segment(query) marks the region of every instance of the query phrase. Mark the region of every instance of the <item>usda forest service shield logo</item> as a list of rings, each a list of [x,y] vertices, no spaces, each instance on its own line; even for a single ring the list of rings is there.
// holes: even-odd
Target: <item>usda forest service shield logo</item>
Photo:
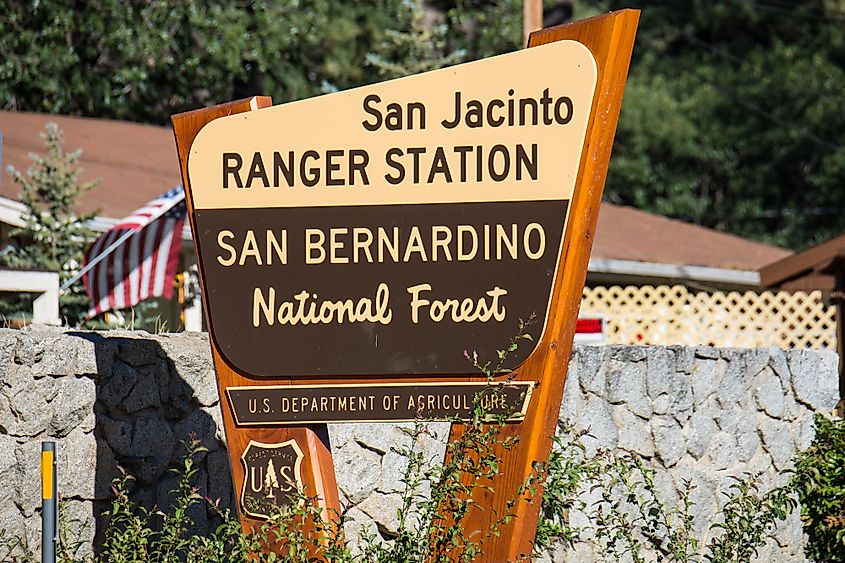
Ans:
[[[292,504],[297,488],[302,486],[301,467],[303,454],[297,443],[291,440],[278,444],[268,444],[250,440],[241,458],[245,473],[241,496],[241,507],[244,514],[257,519],[269,519],[276,508]]]

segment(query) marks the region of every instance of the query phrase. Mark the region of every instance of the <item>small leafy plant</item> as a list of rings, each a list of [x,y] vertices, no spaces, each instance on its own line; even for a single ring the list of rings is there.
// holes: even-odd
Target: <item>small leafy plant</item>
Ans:
[[[399,533],[391,544],[380,544],[369,537],[365,551],[365,560],[379,563],[424,562],[471,562],[483,553],[484,543],[499,533],[502,526],[511,521],[515,504],[527,500],[526,492],[532,492],[536,478],[532,476],[505,504],[506,511],[495,519],[488,530],[468,530],[464,524],[472,511],[484,509],[471,500],[479,490],[492,491],[492,481],[501,474],[502,460],[495,450],[497,445],[507,452],[519,442],[517,437],[501,437],[501,432],[512,412],[493,414],[483,406],[482,396],[503,393],[512,378],[493,384],[497,377],[511,373],[505,366],[508,355],[518,349],[521,340],[532,340],[526,329],[534,320],[533,316],[526,321],[520,320],[518,332],[497,355],[496,360],[481,363],[476,353],[464,352],[473,367],[485,375],[490,386],[475,396],[469,419],[461,423],[462,431],[457,439],[447,444],[445,460],[442,464],[432,463],[416,446],[429,429],[419,421],[409,433],[410,445],[393,450],[409,461],[403,480],[402,504],[398,511]]]
[[[695,487],[688,481],[682,482],[676,502],[671,505],[661,498],[656,484],[657,470],[647,466],[642,459],[632,454],[616,455],[601,450],[589,458],[579,439],[585,434],[565,425],[560,430],[550,457],[543,498],[544,518],[538,525],[536,547],[541,548],[560,542],[573,546],[577,543],[588,543],[602,561],[613,562],[627,560],[637,563],[656,561],[682,563],[749,563],[769,537],[779,521],[784,520],[795,508],[797,503],[790,485],[761,494],[753,476],[736,482],[731,488],[709,535],[715,535],[708,541],[696,535],[693,526],[694,505],[691,494]],[[571,513],[578,511],[584,523],[576,528],[571,522]],[[585,492],[598,497],[591,505],[585,501]]]
[[[188,441],[182,467],[175,471],[179,476],[170,509],[147,509],[132,503],[128,492],[132,476],[124,474],[114,481],[111,508],[102,515],[107,521],[104,542],[96,561],[101,562],[128,563],[141,561],[154,563],[247,561],[259,562],[395,563],[473,561],[483,552],[485,541],[497,535],[501,527],[511,520],[513,506],[531,496],[537,481],[536,475],[507,502],[505,512],[496,519],[488,530],[467,530],[465,522],[473,511],[482,509],[471,500],[478,490],[492,490],[492,480],[501,473],[502,461],[496,451],[498,446],[507,451],[517,443],[518,439],[499,435],[512,412],[493,414],[485,408],[483,398],[503,393],[510,380],[492,382],[509,372],[503,367],[509,354],[517,349],[521,340],[531,340],[525,330],[530,320],[519,324],[519,331],[497,355],[496,362],[481,363],[476,354],[466,354],[472,364],[486,376],[491,385],[475,396],[469,419],[463,422],[461,437],[447,445],[445,462],[438,463],[426,458],[420,447],[421,438],[431,437],[428,426],[419,421],[408,433],[410,443],[393,450],[409,460],[403,479],[402,505],[398,511],[399,532],[391,542],[383,542],[374,537],[364,538],[363,553],[355,558],[343,531],[344,515],[322,513],[315,500],[298,491],[289,506],[274,509],[269,520],[256,527],[244,530],[233,515],[199,494],[191,483],[197,472],[194,457],[206,450],[195,440]],[[191,509],[210,507],[221,523],[207,536],[192,534]]]
[[[835,563],[845,561],[845,419],[832,419],[817,413],[815,417],[816,435],[810,447],[797,455],[792,482],[801,504],[801,515],[808,540],[805,550],[807,557],[813,560]]]

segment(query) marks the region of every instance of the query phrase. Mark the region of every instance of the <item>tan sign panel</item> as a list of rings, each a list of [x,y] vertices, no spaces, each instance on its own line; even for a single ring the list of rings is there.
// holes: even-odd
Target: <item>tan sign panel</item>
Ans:
[[[452,374],[468,371],[463,349],[476,349],[482,357],[491,357],[516,333],[520,319],[537,318],[529,330],[538,342],[544,329],[567,216],[579,165],[596,82],[596,66],[590,51],[578,42],[566,41],[362,88],[218,119],[203,127],[191,147],[187,165],[211,333],[222,355],[239,371],[251,377],[327,375]],[[531,355],[531,346],[523,346],[509,358],[514,368]]]
[[[570,199],[574,187],[596,82],[596,64],[588,48],[572,40],[559,42],[375,85],[216,119],[201,130],[190,149],[188,168],[195,209],[211,209],[481,202]]]

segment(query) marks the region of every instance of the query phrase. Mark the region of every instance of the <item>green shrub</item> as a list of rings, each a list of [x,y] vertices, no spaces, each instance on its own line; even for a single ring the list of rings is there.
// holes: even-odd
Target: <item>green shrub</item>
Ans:
[[[105,563],[157,563],[304,562],[354,563],[472,562],[483,551],[485,542],[513,517],[505,512],[490,530],[466,530],[463,524],[470,511],[482,508],[461,501],[501,472],[501,461],[490,452],[503,422],[483,423],[486,414],[478,409],[463,438],[450,445],[446,462],[437,464],[426,459],[418,444],[429,431],[421,422],[408,431],[410,444],[393,450],[408,459],[397,536],[388,544],[375,537],[363,538],[363,554],[355,557],[343,533],[343,514],[326,519],[314,501],[300,494],[289,507],[277,509],[271,519],[252,532],[244,532],[235,516],[197,493],[191,482],[196,472],[194,457],[205,450],[195,441],[188,442],[182,467],[174,471],[179,477],[171,506],[149,510],[133,503],[127,494],[132,477],[124,474],[113,482],[113,499],[105,517],[104,543],[95,561]],[[691,485],[683,486],[676,506],[668,506],[659,496],[654,482],[658,472],[633,455],[614,456],[605,450],[588,457],[579,439],[583,434],[563,426],[548,464],[537,464],[534,475],[507,505],[510,510],[526,496],[534,496],[537,479],[544,479],[543,514],[535,539],[538,550],[557,541],[591,543],[602,561],[746,563],[765,542],[777,522],[785,518],[796,504],[789,485],[761,495],[751,478],[734,484],[722,509],[720,523],[714,525],[716,536],[708,544],[693,535]],[[0,533],[0,560],[16,563],[35,563],[34,555],[22,539]],[[63,529],[58,550],[60,563],[88,563],[92,560],[81,555],[85,546]],[[189,533],[193,525],[190,514],[193,507],[211,508],[221,523],[206,536]],[[588,523],[579,529],[571,525],[569,515],[575,509],[585,514]],[[585,491],[599,492],[599,500],[589,506],[581,494]],[[279,553],[263,553],[260,546],[270,544],[284,545]],[[319,559],[310,557],[317,550]]]
[[[727,493],[727,498],[708,534],[711,538],[697,537],[693,528],[693,484],[685,481],[678,492],[678,502],[671,505],[661,498],[655,483],[659,470],[647,466],[641,458],[633,454],[613,455],[606,450],[588,457],[580,440],[584,433],[575,432],[571,426],[563,426],[559,431],[547,468],[543,501],[543,517],[537,528],[536,547],[541,548],[560,542],[570,545],[585,543],[591,545],[595,554],[603,561],[613,562],[627,560],[637,563],[652,561],[684,563],[748,563],[766,542],[778,522],[784,520],[797,504],[791,486],[777,488],[762,494],[756,485],[754,475],[736,482]],[[573,526],[569,517],[572,511],[579,511],[587,522],[580,527]],[[598,500],[588,506],[583,497],[585,492],[598,493]]]
[[[793,477],[793,485],[797,492],[801,506],[801,514],[808,540],[805,550],[807,557],[813,560],[834,563],[845,561],[845,420],[833,419],[817,414],[815,418],[816,436],[808,449],[798,454]]]

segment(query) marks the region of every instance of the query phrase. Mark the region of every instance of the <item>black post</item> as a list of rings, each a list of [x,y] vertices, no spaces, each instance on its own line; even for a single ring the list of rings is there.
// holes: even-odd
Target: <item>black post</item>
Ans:
[[[835,316],[836,330],[837,350],[839,358],[839,368],[840,398],[845,399],[845,258],[840,258],[836,267],[835,276],[834,290],[832,294],[832,301],[835,306]]]
[[[52,441],[42,441],[41,462],[42,500],[42,563],[55,563],[58,525],[57,496],[57,473],[56,444]]]

